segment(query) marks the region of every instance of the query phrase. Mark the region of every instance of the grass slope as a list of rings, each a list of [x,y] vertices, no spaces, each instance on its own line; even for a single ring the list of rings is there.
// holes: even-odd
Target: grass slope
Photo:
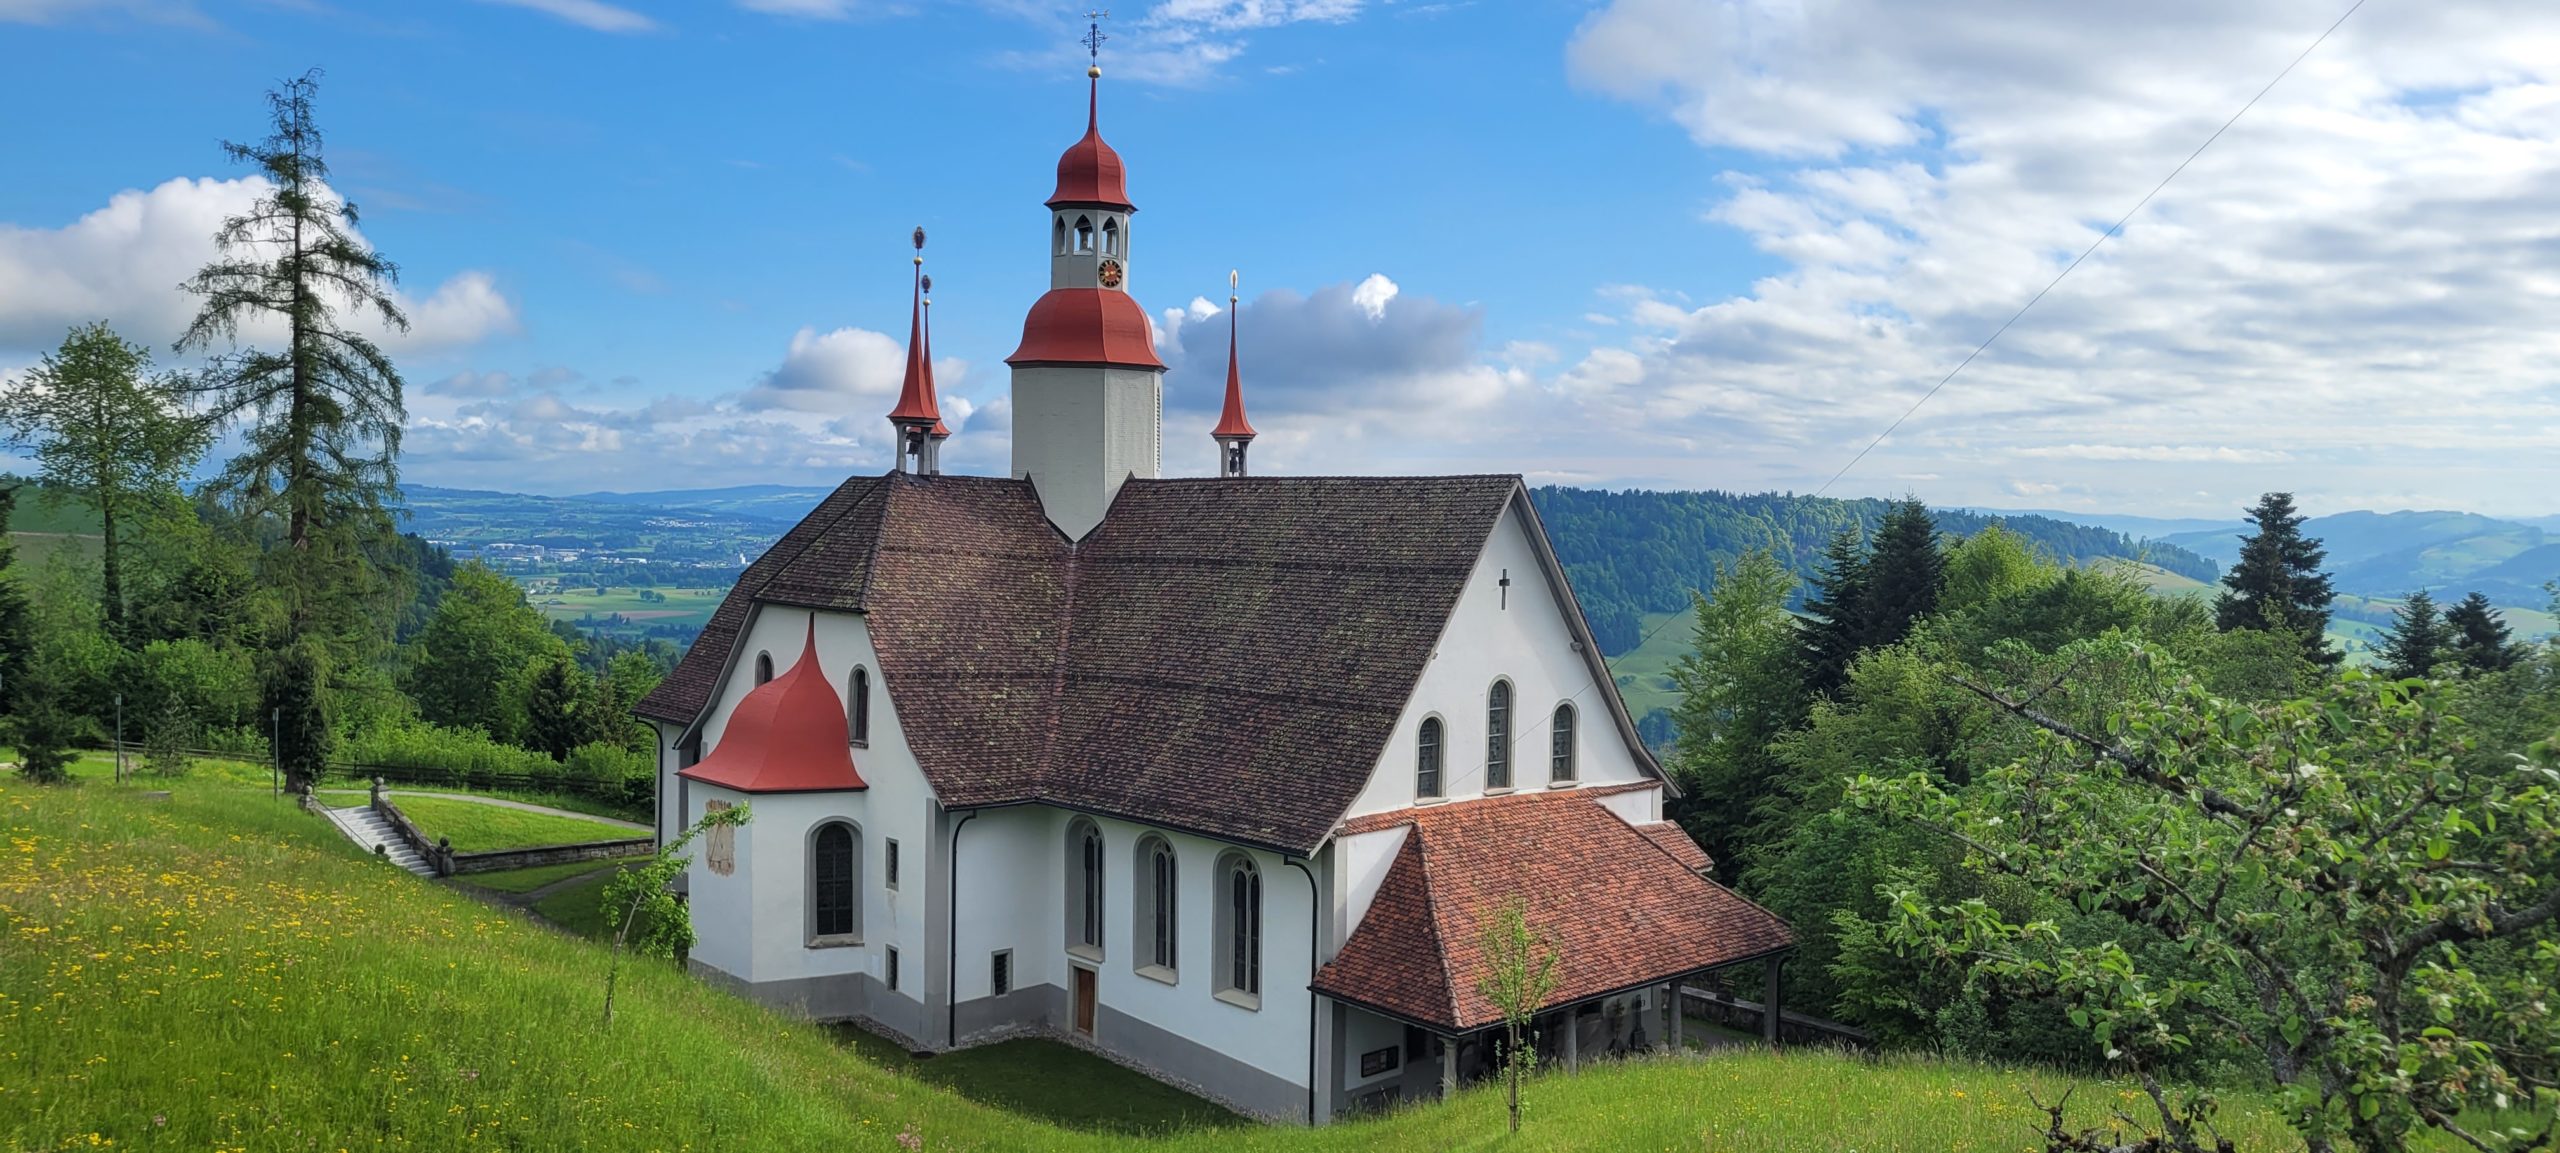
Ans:
[[[641,833],[600,822],[527,811],[455,798],[408,795],[393,797],[392,801],[428,838],[449,837],[455,850],[463,852],[555,845],[630,838]]]
[[[46,1149],[111,1141],[126,1148],[721,1149],[1357,1151],[1388,1149],[2031,1150],[2024,1092],[2052,1099],[2070,1082],[2057,1074],[1918,1060],[1871,1062],[1811,1053],[1640,1062],[1539,1081],[1529,1089],[1528,1131],[1506,1137],[1496,1092],[1314,1132],[1260,1127],[1132,1136],[1067,1129],[988,1106],[839,1046],[826,1030],[785,1019],[655,963],[626,967],[615,1025],[598,1023],[606,951],[367,859],[318,821],[248,788],[189,781],[158,802],[97,779],[64,789],[30,787],[0,774],[0,1147]],[[2226,1102],[2222,1129],[2247,1150],[2299,1147],[2259,1102],[2243,1095]],[[2129,1102],[2124,1085],[2084,1082],[2072,1106],[2089,1125]]]

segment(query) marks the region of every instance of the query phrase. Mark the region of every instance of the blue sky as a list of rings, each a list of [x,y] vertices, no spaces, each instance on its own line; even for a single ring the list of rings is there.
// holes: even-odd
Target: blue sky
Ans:
[[[2182,0],[2130,19],[2017,3],[1949,3],[1926,22],[1883,2],[1364,3],[1359,0],[1172,0],[1120,9],[1104,52],[1104,130],[1132,167],[1134,292],[1155,313],[1170,364],[1169,470],[1207,468],[1206,408],[1224,347],[1224,274],[1244,270],[1247,374],[1268,469],[1290,472],[1508,470],[1575,484],[1814,489],[2336,15],[2324,0],[2234,14]],[[188,304],[168,288],[203,256],[209,222],[250,194],[216,142],[258,135],[262,88],[317,65],[337,187],[365,209],[364,235],[401,263],[420,329],[399,347],[412,392],[411,480],[544,491],[830,479],[886,465],[884,372],[905,332],[907,230],[927,227],[947,388],[970,415],[949,458],[972,472],[1004,467],[1004,356],[1045,279],[1043,199],[1056,154],[1080,132],[1085,88],[1072,8],[973,2],[531,0],[410,4],[0,0],[0,99],[19,112],[0,121],[0,373],[28,365],[73,317],[104,318],[163,345]],[[2296,488],[2314,509],[2454,505],[2515,514],[2559,512],[2560,397],[2543,368],[2555,294],[2521,253],[2560,250],[2547,208],[2560,168],[2543,18],[2461,3],[2349,26],[2162,202],[1835,491],[1916,493],[1941,502],[2219,513],[2265,488]]]

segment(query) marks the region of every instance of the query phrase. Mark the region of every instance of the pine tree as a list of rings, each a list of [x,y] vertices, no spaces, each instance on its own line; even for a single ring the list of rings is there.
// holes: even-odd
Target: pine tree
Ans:
[[[564,761],[572,750],[605,736],[605,703],[610,701],[609,690],[601,687],[564,653],[535,659],[541,662],[531,679],[525,704],[526,730],[523,744]]]
[[[2484,594],[2475,591],[2446,611],[2442,620],[2451,633],[2452,655],[2464,667],[2475,672],[2493,672],[2513,667],[2523,655],[2513,641],[2510,627],[2501,619]]]
[[[125,528],[150,499],[173,492],[208,444],[206,427],[184,409],[180,377],[150,373],[150,354],[144,347],[125,341],[103,322],[73,329],[55,353],[49,354],[0,399],[0,423],[11,443],[32,449],[49,500],[71,499],[87,505],[99,516],[101,531],[102,614],[109,637],[130,645],[121,561]]]
[[[32,656],[33,642],[29,602],[14,569],[14,541],[8,532],[21,482],[0,485],[0,719],[16,715],[15,700]]]
[[[227,346],[197,379],[211,422],[241,427],[244,448],[207,487],[242,511],[252,532],[281,543],[263,557],[266,582],[283,596],[285,624],[269,643],[266,706],[287,713],[281,757],[289,772],[317,773],[326,760],[328,729],[293,721],[327,716],[331,685],[288,680],[347,662],[319,645],[364,652],[388,643],[396,615],[387,603],[398,582],[381,567],[386,543],[397,541],[387,503],[396,497],[396,460],[404,416],[401,375],[372,339],[340,322],[342,308],[369,315],[390,329],[405,331],[408,321],[392,295],[398,268],[354,233],[357,209],[331,190],[312,104],[320,74],[316,69],[268,93],[272,132],[257,144],[224,143],[229,157],[255,167],[270,189],[245,213],[225,220],[215,235],[219,255],[182,286],[204,302],[176,346],[181,352]],[[287,333],[282,350],[239,346],[242,329],[277,324]]]
[[[2326,554],[2318,540],[2301,535],[2304,517],[2297,513],[2290,493],[2267,493],[2247,514],[2255,530],[2244,539],[2239,561],[2224,578],[2225,590],[2216,601],[2216,623],[2221,630],[2266,630],[2293,632],[2304,646],[2306,659],[2321,667],[2335,669],[2344,655],[2328,647],[2326,634],[2334,592],[2328,575],[2320,569]]]
[[[1806,618],[1800,630],[1805,689],[1817,695],[1829,696],[1846,683],[1848,670],[1868,638],[1868,554],[1854,527],[1837,532],[1826,547],[1823,569],[1812,579],[1813,591],[1802,605]]]
[[[73,720],[62,708],[54,673],[43,664],[33,644],[31,609],[14,567],[14,546],[7,532],[19,485],[0,486],[0,720],[5,720],[17,752],[20,777],[37,783],[59,783],[67,779],[67,768],[72,759]]]
[[[2445,660],[2455,639],[2453,632],[2440,617],[2431,595],[2423,589],[2411,594],[2395,613],[2392,625],[2383,638],[2379,653],[2385,671],[2394,678],[2420,678],[2432,675],[2439,663]]]
[[[1934,521],[1925,506],[1915,498],[1894,502],[1882,521],[1868,558],[1866,576],[1866,633],[1862,640],[1862,648],[1882,647],[1900,642],[1920,619],[1934,611],[1942,588],[1945,560],[1937,544]]]

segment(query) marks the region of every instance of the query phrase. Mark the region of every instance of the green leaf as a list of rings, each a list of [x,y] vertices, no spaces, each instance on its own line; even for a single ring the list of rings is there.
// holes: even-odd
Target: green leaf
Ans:
[[[2358,1098],[2358,1114],[2361,1119],[2371,1120],[2378,1116],[2382,1103],[2380,1093],[2365,1093]]]
[[[2440,861],[2446,859],[2450,854],[2451,846],[2448,840],[2440,836],[2430,840],[2427,846],[2427,857],[2433,861]]]
[[[2289,1046],[2299,1046],[2307,1030],[2304,1021],[2297,1015],[2287,1017],[2282,1024],[2281,1029],[2282,1036]]]

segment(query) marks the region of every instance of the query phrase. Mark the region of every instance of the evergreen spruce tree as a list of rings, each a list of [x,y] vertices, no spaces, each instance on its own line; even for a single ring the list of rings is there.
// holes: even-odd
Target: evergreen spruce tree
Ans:
[[[1937,544],[1934,520],[1920,500],[1907,498],[1893,504],[1882,521],[1868,557],[1866,572],[1866,623],[1861,648],[1877,648],[1897,643],[1907,636],[1917,621],[1935,610],[1943,583],[1945,560]]]
[[[2444,613],[2444,624],[2451,634],[2452,655],[2463,667],[2475,672],[2493,672],[2513,667],[2523,654],[2513,641],[2510,627],[2501,619],[2484,594],[2474,591]]]
[[[151,373],[149,350],[124,340],[104,322],[73,329],[56,352],[47,355],[0,399],[0,426],[11,443],[32,450],[49,500],[76,500],[98,514],[101,530],[102,617],[109,637],[130,645],[123,576],[123,544],[127,529],[149,501],[173,492],[203,451],[208,439],[204,425],[184,409],[180,377]]]
[[[1677,736],[1671,767],[1685,795],[1674,802],[1673,814],[1731,877],[1754,862],[1752,833],[1788,797],[1772,784],[1783,768],[1771,749],[1774,739],[1803,722],[1808,707],[1798,655],[1797,624],[1785,606],[1796,582],[1771,552],[1749,552],[1729,568],[1719,565],[1712,592],[1695,598],[1693,651],[1675,665],[1670,675],[1681,696],[1669,715]]]
[[[270,188],[246,213],[225,220],[215,235],[219,255],[182,286],[204,300],[176,347],[182,351],[227,347],[197,379],[211,421],[241,428],[245,446],[208,487],[240,510],[256,538],[273,542],[263,559],[265,582],[283,598],[285,622],[266,656],[267,707],[287,713],[281,757],[288,771],[316,774],[327,758],[327,726],[293,723],[327,716],[330,685],[293,679],[366,659],[390,641],[397,579],[383,573],[381,559],[396,540],[388,505],[396,496],[396,459],[404,416],[401,375],[371,338],[341,322],[342,309],[369,315],[387,329],[405,330],[408,322],[393,295],[398,268],[354,233],[356,207],[332,192],[312,104],[320,74],[315,69],[267,94],[273,131],[258,144],[224,144],[230,158],[254,166]],[[240,347],[242,329],[272,322],[286,333],[283,348]]]
[[[2395,613],[2392,625],[2383,638],[2379,653],[2384,670],[2394,678],[2429,677],[2449,655],[2455,636],[2441,618],[2430,594],[2422,589],[2411,594]]]
[[[67,769],[74,757],[69,745],[73,737],[73,720],[62,708],[56,678],[35,650],[30,606],[14,564],[14,548],[8,528],[19,485],[0,486],[0,719],[6,722],[8,738],[16,745],[20,777],[38,783],[58,783],[67,779]]]
[[[15,717],[17,696],[32,657],[33,641],[29,602],[14,566],[14,542],[9,527],[21,482],[0,484],[0,719]]]
[[[605,736],[604,711],[600,704],[610,699],[570,656],[563,653],[535,659],[541,662],[531,678],[526,699],[524,745],[562,760],[578,747]]]
[[[1827,545],[1822,569],[1812,580],[1813,591],[1803,603],[1804,620],[1800,632],[1804,687],[1815,695],[1829,696],[1846,683],[1848,668],[1866,644],[1868,635],[1868,554],[1855,527],[1840,530]]]
[[[2294,633],[2304,646],[2306,659],[2325,669],[2335,669],[2344,655],[2328,647],[2325,636],[2334,592],[2328,575],[2320,569],[2326,553],[2319,542],[2300,533],[2305,518],[2296,512],[2290,493],[2267,493],[2247,514],[2255,529],[2244,539],[2239,561],[2224,577],[2225,590],[2216,601],[2216,623],[2221,630],[2268,630]]]

